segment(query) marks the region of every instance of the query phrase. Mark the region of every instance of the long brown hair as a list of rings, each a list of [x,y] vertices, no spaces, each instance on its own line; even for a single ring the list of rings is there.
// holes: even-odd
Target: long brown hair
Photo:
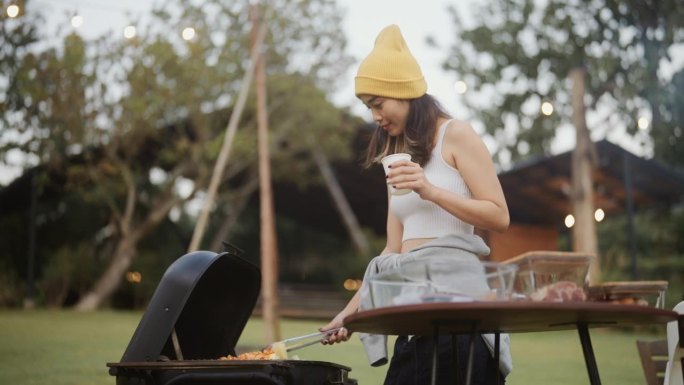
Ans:
[[[437,123],[440,118],[450,118],[450,116],[433,96],[426,94],[418,98],[409,100],[409,109],[406,126],[404,133],[396,137],[391,137],[378,125],[371,136],[368,147],[364,166],[368,168],[379,162],[381,158],[392,153],[405,152],[412,155],[412,160],[424,167],[429,159],[434,146],[434,138],[437,127]]]

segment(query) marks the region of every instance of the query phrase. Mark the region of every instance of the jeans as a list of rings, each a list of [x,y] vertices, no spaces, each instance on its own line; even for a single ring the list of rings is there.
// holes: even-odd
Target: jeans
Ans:
[[[432,369],[433,345],[433,337],[415,336],[409,340],[406,336],[399,336],[396,341],[393,356],[383,385],[423,385],[430,384]],[[465,382],[470,336],[456,336],[456,348],[458,352],[459,364],[457,369],[456,358],[452,351],[451,336],[439,336],[438,347],[438,369],[436,385],[449,385],[456,384],[456,376],[460,376],[463,384]],[[499,371],[497,365],[479,334],[475,340],[472,373],[472,385],[496,385],[496,375]],[[502,375],[499,384],[505,383]]]

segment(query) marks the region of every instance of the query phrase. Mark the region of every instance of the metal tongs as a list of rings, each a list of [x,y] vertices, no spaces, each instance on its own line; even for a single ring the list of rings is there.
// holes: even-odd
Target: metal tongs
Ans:
[[[269,345],[271,347],[280,346],[284,348],[285,352],[290,352],[296,350],[319,343],[323,341],[327,337],[335,333],[342,328],[336,328],[326,331],[322,332],[318,332],[300,336],[290,338],[275,342]]]

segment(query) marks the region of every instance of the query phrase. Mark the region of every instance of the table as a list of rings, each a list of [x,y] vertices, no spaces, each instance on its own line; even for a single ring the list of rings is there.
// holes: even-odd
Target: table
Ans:
[[[600,385],[600,379],[588,330],[589,327],[599,327],[654,324],[662,324],[679,319],[680,331],[684,323],[684,319],[673,311],[644,306],[611,304],[595,302],[565,302],[567,303],[492,301],[494,302],[429,303],[387,307],[357,312],[345,318],[344,323],[348,331],[390,335],[412,335],[433,336],[436,341],[439,334],[469,334],[473,337],[483,333],[494,333],[496,337],[495,359],[498,363],[498,342],[500,333],[555,331],[577,328],[591,385]],[[437,347],[436,343],[433,354],[432,379],[434,385],[437,369]],[[469,356],[466,383],[470,383],[470,371],[473,356]],[[474,341],[471,337],[471,354]]]

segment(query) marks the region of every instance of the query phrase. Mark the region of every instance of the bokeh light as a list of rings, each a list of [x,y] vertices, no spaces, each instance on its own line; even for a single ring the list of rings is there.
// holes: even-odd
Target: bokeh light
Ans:
[[[463,94],[467,92],[467,84],[463,81],[456,81],[454,85],[454,87],[455,91],[459,94]]]
[[[346,290],[350,291],[354,291],[358,290],[361,286],[362,282],[361,280],[348,278],[344,281],[343,285]]]
[[[564,221],[567,228],[571,228],[573,227],[575,223],[575,219],[573,215],[571,214],[570,214],[566,216]]]
[[[83,16],[79,15],[76,15],[72,17],[71,21],[71,25],[75,28],[79,28],[83,25],[84,21],[84,20]]]
[[[595,210],[594,217],[597,222],[601,222],[605,217],[605,212],[600,208],[599,208]]]
[[[130,271],[126,273],[126,280],[131,283],[140,283],[142,279],[142,276],[140,272],[134,271]]]
[[[18,5],[12,4],[13,5],[9,5],[6,10],[7,16],[10,18],[14,18],[18,16],[20,11],[20,9]]]
[[[124,37],[128,39],[131,39],[135,37],[136,35],[136,30],[135,26],[130,25],[124,28]]]
[[[192,40],[195,36],[196,33],[194,28],[190,27],[186,27],[188,28],[183,29],[182,34],[182,38],[187,41]]]

